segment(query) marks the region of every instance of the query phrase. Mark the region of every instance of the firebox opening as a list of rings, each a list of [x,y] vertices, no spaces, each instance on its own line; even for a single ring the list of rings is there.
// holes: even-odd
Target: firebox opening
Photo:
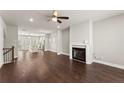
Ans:
[[[84,48],[74,48],[73,46],[72,51],[72,55],[73,59],[75,59],[81,61],[86,62],[86,49]]]

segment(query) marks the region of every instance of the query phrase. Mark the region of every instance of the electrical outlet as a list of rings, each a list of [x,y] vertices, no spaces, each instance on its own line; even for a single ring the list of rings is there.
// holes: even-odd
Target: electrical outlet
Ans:
[[[95,59],[99,59],[99,57],[95,56],[94,57]]]

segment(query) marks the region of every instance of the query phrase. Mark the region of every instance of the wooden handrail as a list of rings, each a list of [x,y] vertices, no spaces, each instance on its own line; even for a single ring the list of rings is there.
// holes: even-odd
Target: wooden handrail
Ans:
[[[14,46],[12,46],[12,61],[14,61]]]
[[[12,48],[3,48],[3,50],[7,50]]]
[[[11,51],[12,49],[13,48],[8,48],[10,49],[3,53],[3,55],[4,55]],[[5,50],[6,50],[6,49],[5,48]]]

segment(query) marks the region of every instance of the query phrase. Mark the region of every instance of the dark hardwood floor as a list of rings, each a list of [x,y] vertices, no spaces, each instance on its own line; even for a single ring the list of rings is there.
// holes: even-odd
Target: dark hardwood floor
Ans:
[[[6,64],[1,67],[0,72],[0,82],[17,82],[19,83],[24,82],[24,83],[28,82],[33,83],[31,82],[38,83],[42,82],[45,83],[79,83],[83,82],[88,83],[95,83],[95,82],[99,83],[106,82],[106,83],[111,82],[124,82],[124,70],[100,64],[94,63],[90,65],[82,64],[84,63],[77,62],[73,60],[70,60],[68,56],[60,55],[59,56],[52,52],[48,52],[42,53],[43,52],[38,53],[34,53],[32,54],[28,52],[19,51],[19,57],[17,62]]]

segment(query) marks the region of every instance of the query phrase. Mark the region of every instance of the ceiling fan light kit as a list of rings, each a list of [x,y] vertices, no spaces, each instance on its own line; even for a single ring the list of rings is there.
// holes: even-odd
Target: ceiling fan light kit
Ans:
[[[63,22],[59,19],[68,20],[69,18],[70,17],[62,16],[58,16],[58,12],[54,10],[52,15],[51,20],[54,22],[62,23]]]
[[[52,17],[52,21],[55,22],[57,22],[57,17]]]

